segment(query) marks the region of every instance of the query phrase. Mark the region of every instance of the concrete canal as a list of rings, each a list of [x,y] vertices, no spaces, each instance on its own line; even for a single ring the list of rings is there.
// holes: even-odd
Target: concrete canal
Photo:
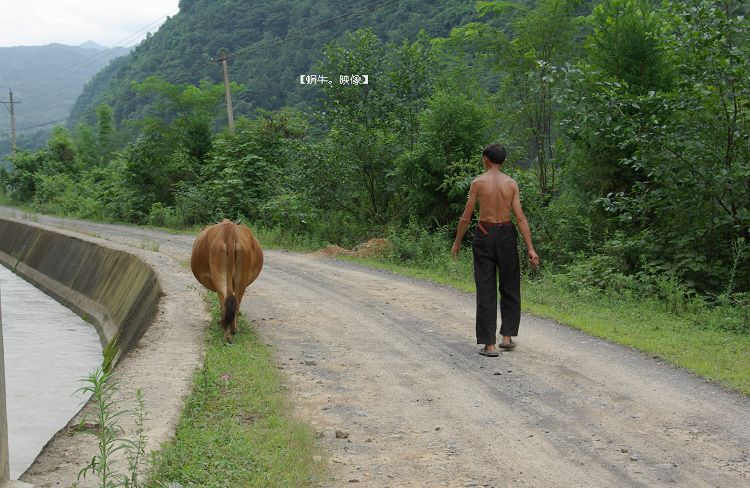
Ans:
[[[74,416],[87,398],[75,391],[83,385],[80,380],[102,363],[101,343],[95,327],[5,268],[0,265],[0,283],[7,397],[7,407],[11,478],[16,479],[29,467],[48,440]]]

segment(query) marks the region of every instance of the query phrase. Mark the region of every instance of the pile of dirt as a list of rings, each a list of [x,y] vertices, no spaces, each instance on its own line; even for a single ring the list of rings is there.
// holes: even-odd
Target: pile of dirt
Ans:
[[[364,243],[357,245],[352,251],[353,256],[364,257],[385,256],[391,250],[391,242],[384,238],[373,238]]]
[[[342,247],[335,245],[329,245],[315,252],[316,255],[332,256],[343,255],[353,255],[352,251],[346,249]]]
[[[337,245],[329,245],[315,252],[316,255],[332,257],[341,255],[359,257],[365,258],[379,256],[385,256],[390,250],[392,245],[386,238],[374,238],[355,246],[351,251]]]

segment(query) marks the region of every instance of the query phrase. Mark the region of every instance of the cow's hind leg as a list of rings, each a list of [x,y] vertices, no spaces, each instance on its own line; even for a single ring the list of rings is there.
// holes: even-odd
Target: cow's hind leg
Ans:
[[[244,295],[244,290],[236,292],[236,303],[237,311],[231,324],[231,331],[233,335],[238,333],[237,317],[240,313],[239,309]]]
[[[224,338],[226,342],[231,342],[231,337],[236,331],[236,323],[238,311],[238,301],[234,295],[229,295],[224,303],[221,324],[225,331]]]
[[[220,309],[219,324],[224,331],[224,338],[225,342],[231,342],[231,319],[227,320],[230,317],[234,318],[234,307],[235,305],[234,300],[228,300],[221,292],[217,292],[220,305]]]

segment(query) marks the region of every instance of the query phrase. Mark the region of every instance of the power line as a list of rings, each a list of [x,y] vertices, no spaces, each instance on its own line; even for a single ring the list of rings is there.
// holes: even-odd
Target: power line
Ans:
[[[80,71],[87,66],[107,55],[107,51],[101,51],[68,67],[68,71],[61,76],[47,81],[40,85],[33,85],[28,90],[24,90],[24,95],[30,91],[34,92],[66,77]],[[139,42],[138,35],[173,15],[179,12],[179,8],[153,21],[147,25],[125,37],[115,42],[113,47],[129,47],[126,43],[133,42]],[[96,108],[92,108],[78,114],[71,115],[67,117],[43,123],[16,129],[18,132],[31,130],[75,119],[89,114],[95,112]],[[11,132],[3,129],[0,133],[9,133]],[[79,69],[70,69],[77,67]],[[124,44],[120,46],[117,45]]]
[[[108,51],[100,51],[95,54],[69,66],[67,71],[60,76],[49,80],[41,84],[33,85],[24,91],[23,94],[27,95],[29,91],[33,93],[55,82],[81,71],[86,67],[100,60],[108,55]],[[178,12],[179,9],[161,17],[124,38],[116,42],[110,49],[117,47],[128,48],[127,44],[131,42],[141,42],[137,38],[140,34],[156,25]],[[71,69],[77,67],[79,69]],[[124,45],[118,45],[122,43]]]
[[[77,114],[71,115],[67,117],[43,123],[31,126],[24,127],[16,129],[17,132],[26,131],[39,128],[64,122],[78,118],[93,113],[98,109],[96,107],[86,110]],[[9,133],[9,131],[3,131],[3,133]]]

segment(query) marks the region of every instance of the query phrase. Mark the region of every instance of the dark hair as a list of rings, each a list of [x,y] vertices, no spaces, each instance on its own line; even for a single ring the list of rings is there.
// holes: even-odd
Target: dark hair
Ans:
[[[498,165],[503,163],[506,157],[506,151],[504,147],[498,144],[491,144],[486,147],[483,152],[482,155],[487,157],[491,162]]]

